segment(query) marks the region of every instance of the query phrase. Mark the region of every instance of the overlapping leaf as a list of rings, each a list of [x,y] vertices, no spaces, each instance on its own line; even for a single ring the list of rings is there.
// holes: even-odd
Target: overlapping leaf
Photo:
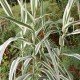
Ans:
[[[31,56],[27,56],[25,57],[19,57],[15,60],[12,62],[9,74],[9,80],[13,80],[13,75],[17,74],[16,73],[16,70],[19,63],[20,62],[24,60],[27,60],[28,61],[30,57],[31,59]]]
[[[1,61],[5,50],[9,44],[13,41],[17,40],[19,38],[10,38],[1,45],[0,46],[0,63],[1,65]]]
[[[3,8],[5,12],[8,16],[13,16],[12,10],[11,9],[7,1],[8,0],[0,0],[0,3]]]

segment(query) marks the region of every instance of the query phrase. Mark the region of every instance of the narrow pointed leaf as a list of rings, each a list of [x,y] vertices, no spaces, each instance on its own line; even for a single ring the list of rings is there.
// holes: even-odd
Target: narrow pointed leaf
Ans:
[[[43,39],[36,45],[35,52],[36,50],[35,54],[37,55],[38,52],[41,46],[43,41],[45,41],[45,38],[46,40],[53,31],[52,29],[51,31],[47,32]]]
[[[49,70],[42,68],[41,67],[41,71],[46,74],[49,80],[55,80],[53,76],[54,75],[50,73]]]
[[[24,69],[23,73],[26,73],[28,66],[29,63],[32,59],[32,57],[30,57],[25,60],[23,65]]]
[[[19,63],[20,62],[27,59],[28,58],[30,58],[30,56],[25,56],[27,57],[19,57],[15,60],[12,62],[9,74],[9,80],[12,80],[13,79],[13,75],[15,75],[17,67]]]
[[[25,74],[21,76],[16,79],[17,80],[28,80],[31,75],[32,74]]]
[[[67,28],[68,28],[72,25],[76,25],[80,24],[80,20],[76,21],[75,21],[67,23],[63,28],[62,26],[62,31],[65,32]]]
[[[35,21],[34,17],[30,14],[28,10],[25,9],[19,0],[18,1],[18,2],[20,6],[25,12],[28,16],[29,14],[29,16],[33,23],[35,23]]]
[[[17,40],[17,38],[9,38],[8,40],[3,43],[0,47],[0,63],[1,65],[1,61],[5,50],[8,45],[13,41]]]
[[[79,60],[80,60],[80,55],[78,54],[62,54],[70,57],[73,57]]]
[[[26,24],[13,18],[11,17],[3,17],[1,18],[5,18],[11,21],[17,25],[19,26],[28,28],[29,30],[33,30],[34,31],[32,27],[33,26],[31,26],[28,24]],[[0,17],[1,17],[1,16],[0,15]]]
[[[77,29],[71,33],[67,34],[67,36],[76,34],[80,34],[80,29]]]
[[[9,74],[9,80],[13,80],[13,75],[15,75],[16,70],[20,60],[20,58],[18,58],[12,62]]]
[[[12,11],[7,1],[8,0],[0,0],[1,5],[3,8],[5,12],[8,16],[13,16]]]

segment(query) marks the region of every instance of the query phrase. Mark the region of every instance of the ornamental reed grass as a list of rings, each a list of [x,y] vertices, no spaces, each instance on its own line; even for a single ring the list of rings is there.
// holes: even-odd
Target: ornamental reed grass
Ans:
[[[20,52],[21,56],[17,56],[17,58],[12,62],[9,73],[9,80],[73,80],[73,78],[70,73],[66,70],[64,64],[63,66],[61,59],[60,61],[60,56],[64,55],[66,56],[70,56],[76,58],[80,60],[80,55],[78,54],[71,54],[63,53],[65,39],[66,37],[71,35],[78,34],[80,33],[80,29],[77,29],[70,33],[68,33],[68,30],[71,25],[74,26],[80,24],[80,20],[76,21],[73,20],[71,16],[71,9],[74,4],[76,4],[78,6],[79,6],[78,4],[79,4],[78,0],[69,0],[66,7],[63,15],[62,24],[62,29],[61,33],[63,33],[60,35],[59,42],[60,48],[52,48],[49,41],[49,38],[48,38],[50,34],[60,32],[60,31],[51,29],[51,25],[53,25],[53,23],[56,27],[56,23],[57,25],[59,21],[56,21],[56,22],[48,20],[47,22],[45,19],[46,15],[51,15],[49,14],[44,14],[44,1],[42,0],[30,0],[31,11],[30,13],[27,9],[27,4],[22,1],[24,0],[17,0],[20,7],[21,13],[21,20],[17,20],[13,14],[11,9],[7,1],[8,0],[0,0],[0,3],[2,7],[7,15],[8,16],[0,16],[2,18],[8,19],[9,20],[13,23],[17,25],[20,29],[20,30],[16,35],[15,37],[10,38],[6,41],[0,46],[0,64],[3,57],[4,52],[7,46],[13,41],[21,41],[19,48],[20,48]],[[24,56],[24,53],[25,53],[28,51],[24,52],[24,48],[25,49],[27,45],[31,50],[32,50],[30,54],[26,54],[26,56]],[[21,64],[21,71],[20,75],[16,76],[17,75],[17,71],[16,71],[19,64]],[[43,38],[41,39],[40,40],[39,35],[42,30],[43,34]],[[31,39],[29,41],[29,38],[25,38],[24,35],[30,35]],[[40,12],[38,16],[37,15],[37,9]],[[27,34],[28,31],[31,34]],[[79,11],[79,7],[78,8],[78,13]],[[80,12],[79,15],[80,17]],[[45,50],[46,48],[46,52]]]

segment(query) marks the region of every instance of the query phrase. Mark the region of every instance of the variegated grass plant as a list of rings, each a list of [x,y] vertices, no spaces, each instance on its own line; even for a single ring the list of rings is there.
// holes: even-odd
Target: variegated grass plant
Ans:
[[[23,3],[23,0],[17,0],[20,6],[21,12],[21,21],[17,20],[13,14],[11,9],[7,1],[8,0],[0,0],[0,3],[4,10],[7,15],[8,16],[0,16],[2,18],[8,19],[9,20],[18,26],[21,30],[21,31],[17,33],[15,37],[10,38],[6,41],[0,46],[0,64],[5,50],[8,45],[13,41],[21,41],[20,46],[20,52],[21,56],[19,56],[12,62],[9,73],[9,80],[73,80],[73,79],[70,75],[70,73],[66,70],[59,57],[63,55],[70,56],[74,57],[80,60],[80,55],[78,54],[69,54],[63,53],[64,44],[65,40],[65,37],[71,35],[75,34],[79,34],[80,33],[80,29],[77,29],[72,32],[73,33],[68,33],[68,30],[71,25],[75,26],[79,24],[80,24],[80,21],[74,21],[71,17],[71,9],[74,4],[79,4],[78,0],[69,0],[64,12],[63,19],[62,25],[63,23],[62,29],[62,33],[59,39],[60,48],[52,48],[48,39],[48,38],[51,33],[55,33],[59,31],[53,30],[51,30],[51,26],[49,25],[55,25],[59,22],[58,21],[54,22],[55,21],[46,21],[45,18],[46,15],[50,15],[48,14],[44,14],[44,9],[43,0],[30,0],[31,10],[31,14],[27,9],[27,4]],[[26,54],[26,56],[24,56],[24,47],[25,49],[27,45],[28,46],[31,48],[32,52],[30,54]],[[17,76],[16,77],[17,72],[16,74],[17,66],[20,64],[22,64],[21,70],[21,74]],[[24,37],[24,35],[27,35],[27,32],[31,32],[30,33],[31,40],[28,40],[30,39]],[[40,39],[38,34],[39,34],[42,29],[43,33],[43,37],[44,38]],[[40,13],[37,17],[37,9],[38,9]],[[79,11],[79,6],[78,8],[78,13]],[[37,29],[35,28],[38,27]],[[46,53],[45,51],[46,48]]]

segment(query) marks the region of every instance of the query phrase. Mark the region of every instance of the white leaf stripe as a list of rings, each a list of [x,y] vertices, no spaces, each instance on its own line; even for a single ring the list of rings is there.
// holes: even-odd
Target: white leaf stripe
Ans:
[[[17,67],[19,63],[20,62],[29,58],[31,58],[31,56],[28,56],[24,57],[19,57],[15,60],[12,62],[9,74],[9,80],[12,80],[13,78],[13,73],[15,75]]]
[[[33,31],[35,30],[32,28],[33,27],[28,24],[26,24],[13,18],[12,17],[8,17],[2,16],[2,18],[5,18],[11,21],[16,24],[16,25],[25,27]],[[0,15],[0,17],[1,17],[1,16]]]
[[[67,34],[67,36],[76,34],[80,34],[80,29],[77,29],[71,33]]]
[[[5,50],[8,45],[13,41],[17,40],[17,38],[9,38],[8,40],[3,43],[0,47],[0,63],[1,65],[1,61]]]
[[[62,54],[70,57],[73,57],[79,60],[80,60],[80,55],[78,54]]]
[[[0,2],[5,12],[8,16],[13,16],[12,11],[7,1],[5,0],[0,0]]]
[[[52,30],[48,32],[47,32],[43,39],[36,45],[35,50],[35,52],[36,56],[42,44],[45,40],[46,39],[50,36],[49,35],[54,31]]]

